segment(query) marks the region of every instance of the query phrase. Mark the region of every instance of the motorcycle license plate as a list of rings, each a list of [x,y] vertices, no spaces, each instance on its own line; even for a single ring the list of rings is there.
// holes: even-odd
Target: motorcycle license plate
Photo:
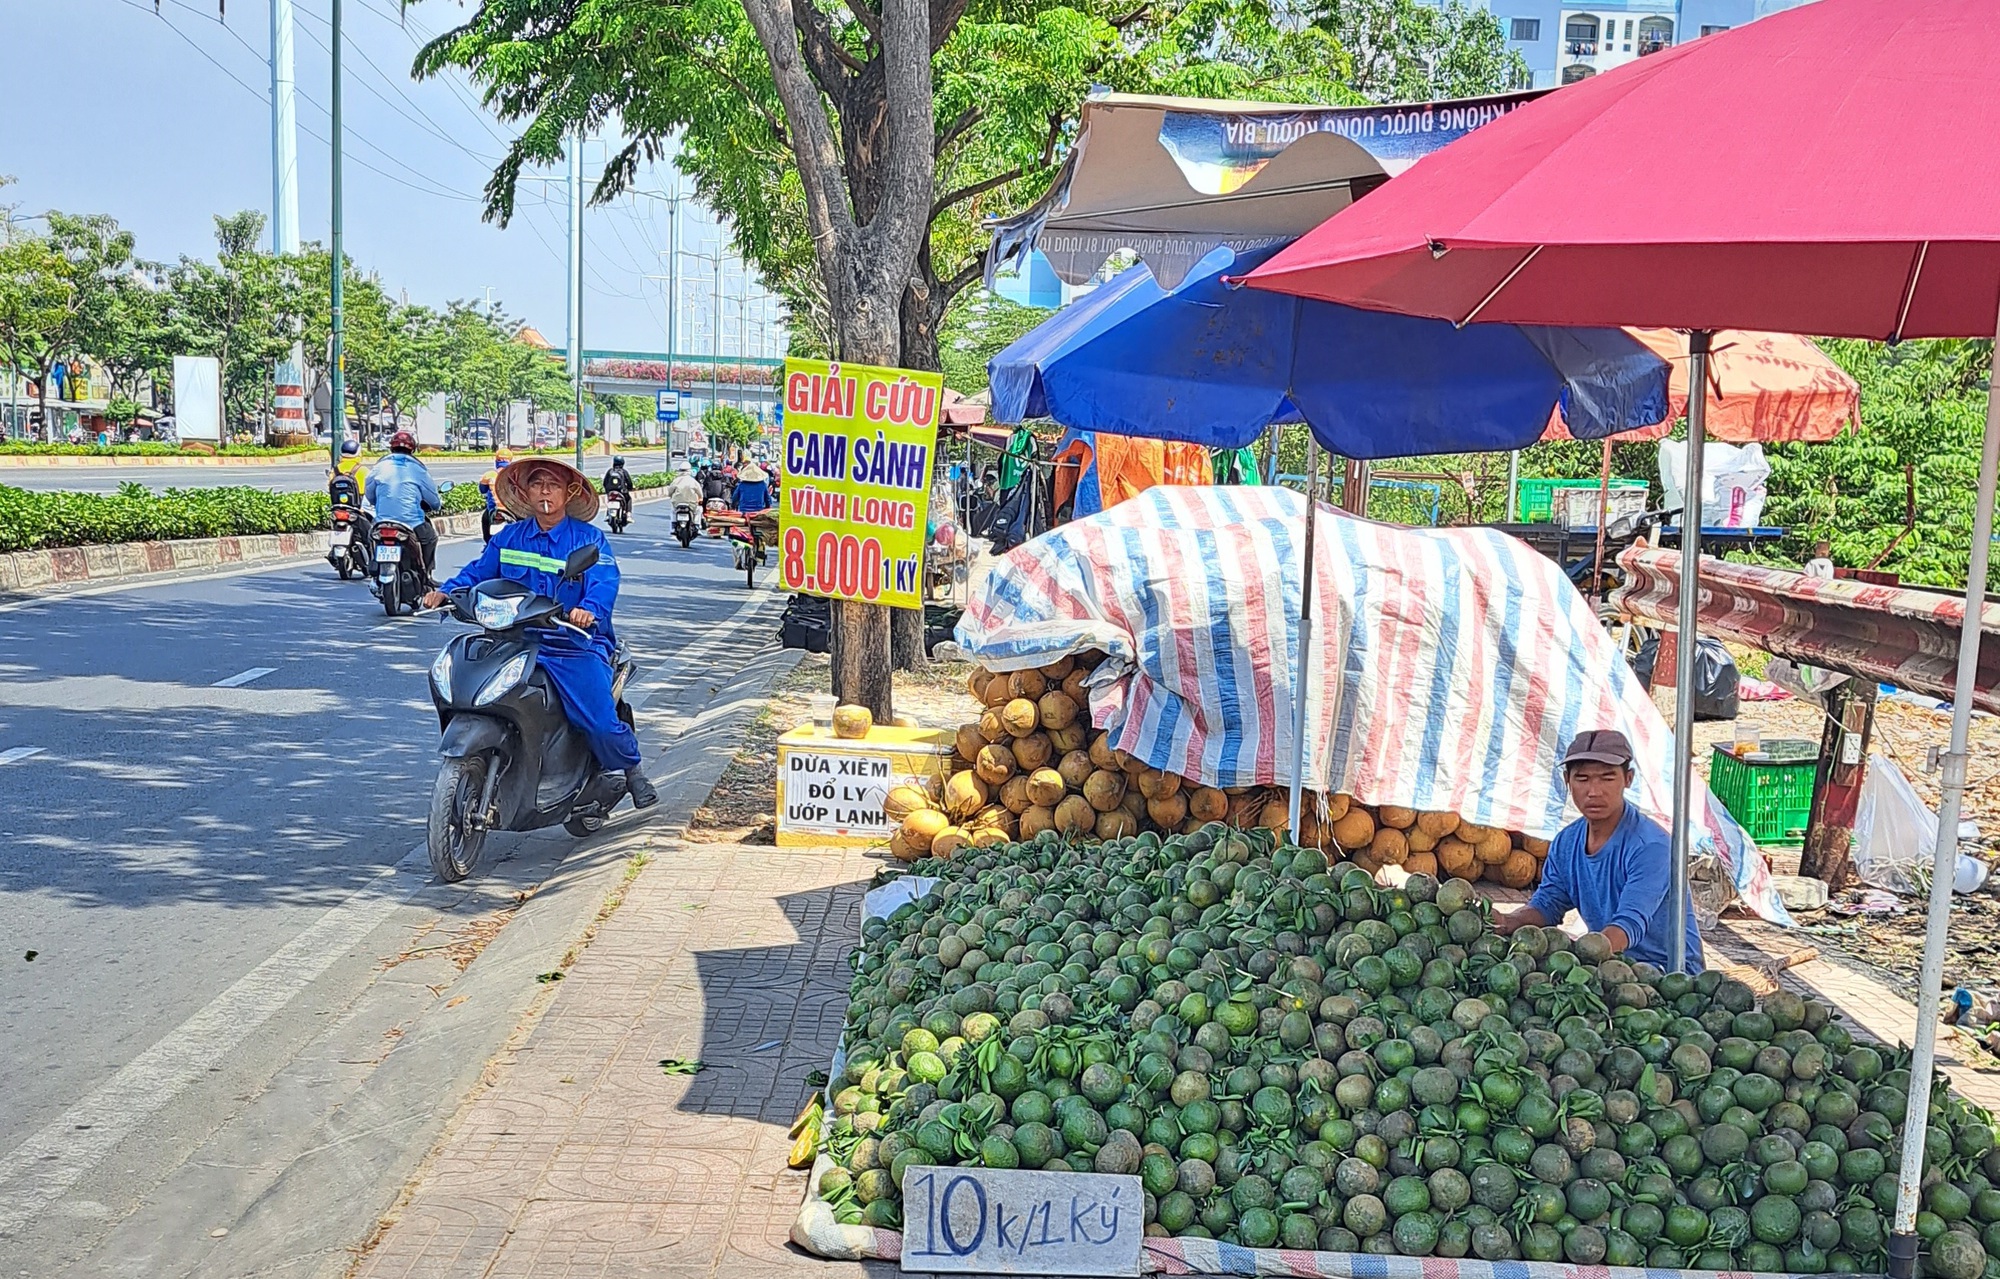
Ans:
[[[376,557],[379,564],[393,564],[399,562],[401,555],[401,547],[394,545],[384,545],[377,548]]]
[[[331,545],[345,547],[352,539],[352,529],[342,527],[334,529],[331,534]]]

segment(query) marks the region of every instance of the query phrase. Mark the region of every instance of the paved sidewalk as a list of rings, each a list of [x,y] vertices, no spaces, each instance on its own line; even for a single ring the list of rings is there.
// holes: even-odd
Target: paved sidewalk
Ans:
[[[810,1259],[785,1243],[807,1179],[786,1169],[787,1128],[808,1095],[806,1075],[828,1063],[847,1006],[845,953],[858,935],[861,897],[879,862],[856,850],[801,850],[664,841],[561,983],[547,1009],[498,1061],[452,1125],[401,1209],[355,1270],[366,1279],[627,1276],[750,1279],[783,1273],[859,1276],[865,1267]],[[698,1075],[668,1075],[657,1063],[668,1058],[705,1062]]]

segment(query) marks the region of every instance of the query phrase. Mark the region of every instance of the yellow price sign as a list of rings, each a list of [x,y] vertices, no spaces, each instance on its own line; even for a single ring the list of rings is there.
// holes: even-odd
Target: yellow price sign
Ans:
[[[923,552],[928,532],[928,502],[942,388],[942,374],[788,358],[784,375],[780,513],[781,579],[784,589],[851,601],[911,608],[921,607]]]

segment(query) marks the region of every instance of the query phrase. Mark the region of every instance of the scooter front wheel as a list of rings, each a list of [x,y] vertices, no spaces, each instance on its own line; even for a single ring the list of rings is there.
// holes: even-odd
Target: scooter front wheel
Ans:
[[[475,867],[488,832],[484,824],[476,825],[471,821],[485,784],[486,771],[497,763],[490,754],[443,760],[436,778],[427,825],[427,852],[434,871],[443,882],[456,882],[468,876]]]
[[[393,618],[398,616],[400,611],[399,589],[400,585],[400,573],[382,580],[379,584],[379,595],[386,616]]]
[[[601,816],[579,816],[568,817],[564,823],[565,831],[575,837],[584,838],[594,834],[604,827],[606,819]]]

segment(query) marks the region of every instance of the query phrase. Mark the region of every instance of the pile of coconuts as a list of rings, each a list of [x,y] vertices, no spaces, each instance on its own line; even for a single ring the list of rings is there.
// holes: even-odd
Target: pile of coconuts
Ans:
[[[1103,655],[1094,651],[1025,670],[999,673],[975,667],[967,678],[968,693],[985,708],[977,719],[960,725],[948,774],[939,786],[900,785],[888,793],[884,809],[896,826],[889,849],[898,859],[949,858],[967,848],[988,848],[1053,831],[1066,838],[1117,839],[1138,833],[1189,834],[1214,821],[1238,829],[1282,830],[1289,826],[1289,795],[1279,787],[1212,787],[1147,765],[1113,746],[1108,733],[1091,726],[1085,681]],[[1321,848],[1332,863],[1358,866],[1387,886],[1410,874],[1481,879],[1519,890],[1537,885],[1548,841],[1473,823],[1454,813],[1360,803],[1348,794],[1305,793],[1300,843]]]
[[[1394,889],[1267,829],[1209,822],[1179,834],[1145,832],[1085,843],[1054,831],[916,861],[913,872],[937,878],[924,895],[863,927],[816,1190],[841,1220],[898,1228],[902,1174],[920,1163],[1139,1175],[1149,1236],[1213,1237],[1249,1247],[1797,1274],[1883,1272],[1909,1082],[1904,1053],[1858,1043],[1828,1006],[1783,990],[1765,997],[1713,971],[1690,977],[1616,957],[1603,937],[1530,926],[1502,938],[1471,882],[1414,874]],[[1940,1088],[1932,1098],[1919,1228],[1924,1273],[1943,1279],[2000,1279],[2000,1159],[1991,1116]]]

